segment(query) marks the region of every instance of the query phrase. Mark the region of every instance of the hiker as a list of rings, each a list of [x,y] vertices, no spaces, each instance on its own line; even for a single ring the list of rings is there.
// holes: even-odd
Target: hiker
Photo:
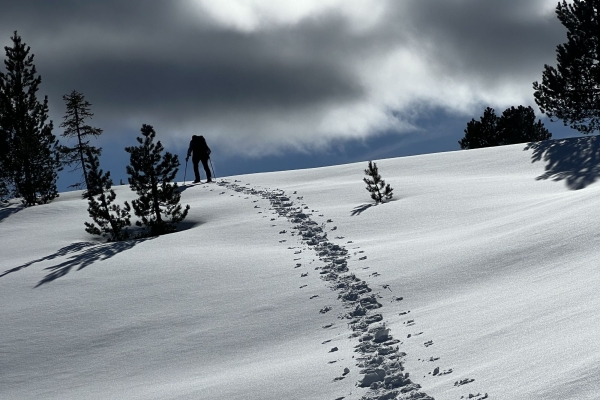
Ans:
[[[200,175],[198,167],[199,162],[201,161],[207,176],[207,183],[212,181],[211,176],[211,172],[208,165],[208,160],[209,160],[211,151],[206,142],[205,138],[202,136],[193,135],[189,146],[187,154],[186,163],[192,153],[192,157],[193,167],[195,176],[195,180],[193,183],[200,183]]]

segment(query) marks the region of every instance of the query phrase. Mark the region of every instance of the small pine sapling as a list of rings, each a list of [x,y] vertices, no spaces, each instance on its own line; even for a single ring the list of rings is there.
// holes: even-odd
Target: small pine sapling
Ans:
[[[375,200],[376,204],[383,203],[385,198],[387,200],[391,199],[393,195],[393,190],[390,185],[391,184],[386,184],[379,174],[378,169],[376,164],[369,160],[368,168],[364,170],[367,177],[363,178],[363,180],[367,185],[366,190],[370,192],[372,200]]]
[[[127,227],[131,225],[130,220],[130,206],[126,201],[123,208],[116,204],[112,204],[116,197],[115,191],[111,189],[112,183],[109,172],[104,173],[99,167],[99,162],[96,153],[88,149],[85,160],[87,173],[88,192],[95,193],[100,193],[95,196],[91,195],[88,198],[88,212],[94,223],[85,222],[86,232],[95,235],[100,235],[106,238],[109,242],[127,240],[130,236]]]
[[[136,192],[139,197],[131,202],[135,213],[141,220],[135,224],[145,228],[139,237],[155,236],[175,232],[176,224],[184,220],[190,208],[188,204],[184,210],[180,204],[180,194],[177,184],[173,182],[180,164],[177,156],[168,152],[163,153],[164,148],[160,141],[154,142],[156,134],[152,126],[144,124],[141,129],[142,137],[135,138],[140,145],[125,148],[130,155],[130,165],[126,166],[130,188]]]

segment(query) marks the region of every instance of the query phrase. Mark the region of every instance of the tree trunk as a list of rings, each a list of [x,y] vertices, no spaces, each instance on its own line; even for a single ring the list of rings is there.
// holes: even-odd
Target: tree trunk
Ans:
[[[82,169],[87,190],[89,195],[93,195],[94,194],[89,192],[90,188],[89,186],[88,175],[86,169],[84,160],[83,147],[80,128],[80,122],[77,110],[75,107],[75,120],[78,142],[78,147]]]

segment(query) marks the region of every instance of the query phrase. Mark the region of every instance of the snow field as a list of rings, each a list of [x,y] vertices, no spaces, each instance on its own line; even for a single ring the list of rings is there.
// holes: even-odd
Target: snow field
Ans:
[[[376,354],[399,349],[403,370],[426,394],[438,400],[467,398],[514,399],[600,399],[597,379],[600,357],[598,241],[598,184],[571,191],[564,182],[538,178],[545,174],[545,161],[532,163],[532,151],[513,146],[376,161],[382,176],[394,189],[394,201],[374,207],[361,181],[366,163],[297,171],[227,177],[225,186],[199,185],[183,188],[182,203],[192,207],[181,232],[149,240],[105,244],[84,233],[83,222],[87,220],[86,204],[76,192],[63,194],[53,203],[7,214],[0,222],[0,322],[0,398],[23,399],[136,398],[183,399],[339,399],[382,398],[400,388],[373,390],[356,386],[365,379],[365,355],[354,348],[364,342],[376,347]],[[367,316],[381,315],[381,321],[368,325],[375,328],[384,322],[391,339],[379,344],[368,338],[378,333],[353,329],[350,304],[337,298],[349,289],[330,290],[331,282],[344,283],[348,274],[367,285],[381,306],[368,311]],[[319,258],[320,246],[301,239],[298,232],[307,231],[275,211],[266,193],[283,193],[304,214],[327,234],[327,243],[345,249],[346,272],[333,270],[326,265],[340,265]],[[125,187],[117,187],[117,203],[136,197]],[[322,279],[335,271],[337,280]],[[396,360],[393,351],[385,363]]]

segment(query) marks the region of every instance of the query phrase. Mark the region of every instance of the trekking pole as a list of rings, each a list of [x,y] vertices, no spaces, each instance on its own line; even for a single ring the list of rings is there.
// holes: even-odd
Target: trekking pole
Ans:
[[[184,175],[184,186],[185,184],[187,171],[188,159],[187,157],[186,159],[186,165]]]
[[[217,179],[216,175],[215,175],[213,166],[212,161],[209,156],[209,159],[213,175],[214,178]]]

